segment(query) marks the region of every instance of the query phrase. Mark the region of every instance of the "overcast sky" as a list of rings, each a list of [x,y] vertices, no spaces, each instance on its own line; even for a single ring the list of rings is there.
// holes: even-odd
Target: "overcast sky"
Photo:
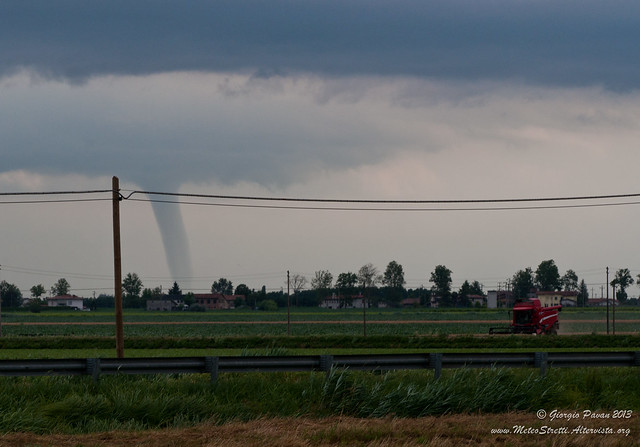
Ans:
[[[640,3],[633,1],[462,1],[312,1],[31,1],[1,2],[0,8],[0,192],[108,189],[115,174],[124,189],[208,194],[392,200],[455,200],[554,197],[640,193],[636,180],[640,162]],[[404,266],[408,287],[431,286],[427,279],[438,263],[452,269],[455,288],[467,278],[493,290],[519,270],[553,258],[562,273],[573,268],[599,297],[605,269],[630,268],[634,276],[640,273],[639,248],[633,229],[640,218],[640,208],[632,198],[600,201],[539,203],[535,206],[588,204],[605,206],[515,210],[433,210],[437,205],[421,205],[422,211],[291,210],[122,201],[123,271],[139,273],[146,287],[169,287],[175,279],[184,290],[205,291],[221,276],[253,287],[283,288],[287,270],[311,277],[316,270],[329,270],[335,276],[371,262],[382,272],[391,259]],[[48,290],[59,277],[66,277],[77,295],[112,293],[111,203],[100,201],[47,204],[0,204],[0,279],[18,284],[27,297],[30,286],[42,283]],[[264,202],[233,202],[251,206]]]

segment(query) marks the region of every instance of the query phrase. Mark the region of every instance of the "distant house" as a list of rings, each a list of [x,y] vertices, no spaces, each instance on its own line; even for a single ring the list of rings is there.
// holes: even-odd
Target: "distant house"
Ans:
[[[514,300],[513,296],[513,292],[509,290],[492,290],[488,292],[486,300],[487,300],[487,307],[490,308],[507,307],[511,307]]]
[[[416,307],[420,306],[421,301],[420,298],[406,298],[402,300],[401,301],[401,306],[404,307]]]
[[[81,311],[84,307],[84,298],[73,295],[68,295],[59,295],[54,297],[50,297],[46,298],[47,306],[50,307],[67,307],[74,308]]]
[[[471,306],[478,307],[484,306],[486,302],[486,297],[483,295],[468,295],[467,298],[469,299]]]
[[[209,310],[235,309],[235,301],[238,299],[245,299],[244,295],[226,295],[218,293],[210,293],[208,294],[194,294],[194,304]]]
[[[148,299],[146,303],[148,311],[172,311],[181,310],[184,308],[184,304],[182,300],[168,295],[157,296],[155,299]]]
[[[588,301],[587,306],[592,307],[606,307],[607,305],[607,299],[605,298],[599,298],[597,299],[588,299]],[[609,299],[609,306],[619,306],[620,304],[617,300]]]
[[[577,306],[577,302],[578,292],[568,291],[537,291],[537,296],[542,306],[545,307],[560,305],[567,307],[573,307]]]
[[[323,308],[332,309],[338,309],[342,308],[346,309],[363,308],[363,304],[364,298],[362,294],[354,295],[336,295],[335,293],[328,297],[324,298],[320,303],[319,307]],[[370,302],[368,302],[368,307],[370,307]]]

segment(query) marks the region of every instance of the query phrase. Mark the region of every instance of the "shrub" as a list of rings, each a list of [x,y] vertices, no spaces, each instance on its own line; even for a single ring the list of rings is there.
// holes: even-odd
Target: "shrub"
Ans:
[[[276,301],[268,299],[270,300],[264,300],[259,303],[258,304],[258,308],[261,310],[271,312],[277,311],[278,307],[277,306]]]

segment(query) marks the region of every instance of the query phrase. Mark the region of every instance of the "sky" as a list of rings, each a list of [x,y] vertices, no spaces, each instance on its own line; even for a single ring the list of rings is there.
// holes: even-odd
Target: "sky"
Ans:
[[[538,202],[383,204],[259,201],[147,195],[140,191],[209,195],[353,200],[450,201],[548,198],[638,194],[637,173],[640,166],[640,5],[637,1],[393,0],[335,0],[129,1],[31,0],[0,3],[0,193],[110,190],[112,176],[118,176],[125,200],[121,201],[123,274],[137,272],[145,287],[170,287],[176,280],[183,291],[206,292],[219,277],[257,289],[286,290],[286,272],[303,274],[310,280],[316,271],[353,272],[372,262],[382,273],[392,259],[403,265],[408,288],[430,287],[429,276],[437,264],[452,269],[453,288],[477,279],[487,291],[500,287],[519,270],[553,258],[561,274],[572,268],[588,285],[593,296],[600,296],[607,269],[629,268],[634,278],[640,271],[634,223],[640,219],[638,197]],[[67,196],[0,196],[0,279],[16,284],[27,297],[31,286],[42,283],[47,290],[62,276],[69,281],[74,295],[113,293],[113,244],[110,193]],[[41,203],[69,197],[100,200]],[[639,290],[634,284],[628,294],[637,297]]]

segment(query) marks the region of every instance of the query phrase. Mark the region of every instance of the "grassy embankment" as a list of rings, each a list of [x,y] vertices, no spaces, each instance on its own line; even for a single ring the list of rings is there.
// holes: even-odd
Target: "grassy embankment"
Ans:
[[[553,370],[545,377],[528,370],[511,370],[499,369],[446,371],[438,381],[430,371],[410,371],[381,374],[335,371],[327,376],[319,373],[225,374],[214,384],[210,384],[207,377],[198,375],[139,377],[113,376],[102,378],[96,385],[87,377],[0,378],[0,432],[67,433],[84,433],[113,430],[140,430],[166,427],[179,428],[206,422],[215,424],[273,417],[328,417],[338,415],[358,417],[417,417],[450,414],[500,413],[517,411],[534,412],[540,409],[596,410],[609,411],[619,409],[634,410],[634,417],[640,409],[640,392],[637,386],[639,375],[635,369],[607,369]]]

